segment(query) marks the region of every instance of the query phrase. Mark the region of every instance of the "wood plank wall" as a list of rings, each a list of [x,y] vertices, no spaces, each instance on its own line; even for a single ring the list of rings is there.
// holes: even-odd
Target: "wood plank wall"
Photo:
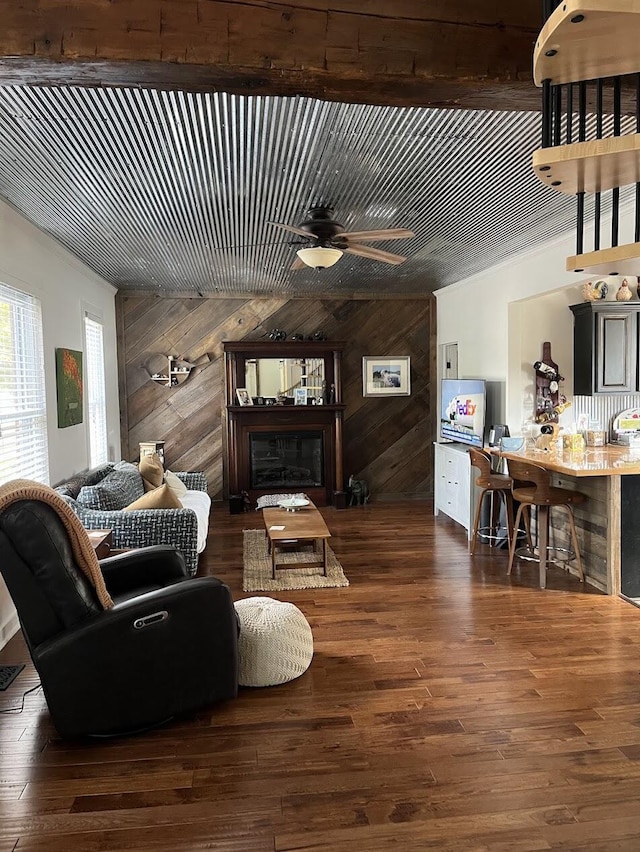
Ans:
[[[608,497],[609,477],[582,477],[578,478],[559,474],[552,474],[552,483],[562,488],[583,493],[587,498],[584,503],[575,505],[573,509],[579,548],[584,572],[591,583],[603,591],[607,591],[608,578],[607,573],[609,522]],[[550,545],[572,550],[567,514],[564,509],[551,509],[550,532]]]
[[[224,480],[224,439],[221,415],[225,403],[222,340],[258,340],[275,327],[294,333],[324,332],[329,340],[347,341],[343,357],[343,400],[346,404],[344,432],[344,478],[353,474],[368,481],[373,500],[382,496],[424,496],[433,494],[433,453],[431,443],[435,437],[437,389],[436,366],[435,298],[386,300],[368,299],[202,298],[162,297],[119,293],[116,298],[123,458],[136,459],[139,441],[165,440],[166,465],[172,470],[204,470],[208,477],[210,494],[215,501],[228,497]],[[363,398],[362,394],[362,355],[409,355],[411,359],[411,397]],[[204,361],[179,388],[166,388],[149,380],[154,372],[165,371],[168,353],[192,361]]]

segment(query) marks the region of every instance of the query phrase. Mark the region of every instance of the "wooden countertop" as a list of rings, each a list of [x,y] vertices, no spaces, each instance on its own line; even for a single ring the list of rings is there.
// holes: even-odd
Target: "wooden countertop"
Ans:
[[[576,477],[625,475],[640,474],[640,448],[630,448],[608,445],[604,447],[586,447],[584,451],[573,451],[558,449],[554,451],[546,451],[529,448],[516,452],[502,452],[496,447],[486,448],[490,453],[505,458],[521,459],[529,461],[551,471]]]

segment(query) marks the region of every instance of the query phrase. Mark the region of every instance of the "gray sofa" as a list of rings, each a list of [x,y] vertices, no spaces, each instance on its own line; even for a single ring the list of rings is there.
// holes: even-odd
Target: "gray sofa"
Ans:
[[[123,508],[143,495],[144,489],[142,478],[136,466],[128,462],[120,462],[116,465],[108,464],[86,471],[58,484],[55,489],[71,506],[86,529],[112,529],[114,549],[136,548],[162,544],[175,546],[184,556],[189,574],[195,575],[198,562],[198,520],[195,511],[189,508],[173,509],[143,509],[123,512]],[[203,472],[176,472],[178,476],[190,491],[206,492],[208,483]]]

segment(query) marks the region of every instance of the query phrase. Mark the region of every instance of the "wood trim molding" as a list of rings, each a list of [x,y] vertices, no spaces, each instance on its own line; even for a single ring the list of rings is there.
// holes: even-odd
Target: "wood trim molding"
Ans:
[[[126,337],[123,300],[115,298],[115,312],[117,359],[118,390],[120,413],[120,427],[121,459],[129,459],[129,430],[128,395],[126,361]]]
[[[607,497],[607,511],[608,521],[606,534],[607,592],[611,595],[619,595],[621,591],[621,550],[620,546],[621,538],[621,476],[612,476],[608,478]]]

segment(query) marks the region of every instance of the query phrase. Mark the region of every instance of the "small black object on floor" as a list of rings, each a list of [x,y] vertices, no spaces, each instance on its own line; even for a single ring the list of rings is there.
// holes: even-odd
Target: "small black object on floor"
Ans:
[[[24,664],[19,664],[15,665],[0,665],[0,691],[6,690],[24,668]]]

